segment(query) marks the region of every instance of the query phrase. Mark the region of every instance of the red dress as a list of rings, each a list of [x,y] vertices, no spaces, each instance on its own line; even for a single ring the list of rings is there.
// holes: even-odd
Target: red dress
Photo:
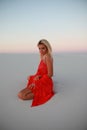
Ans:
[[[34,99],[33,99],[31,107],[32,106],[37,106],[43,104],[49,100],[54,94],[53,89],[53,82],[52,78],[49,78],[47,74],[48,73],[47,70],[47,66],[44,62],[42,59],[38,67],[37,73],[35,75],[31,75],[28,81],[27,88],[31,89],[29,87],[29,85],[33,83],[36,85],[30,90],[32,91],[34,95]],[[35,76],[38,76],[36,75],[41,75],[41,78],[38,80],[34,80]]]

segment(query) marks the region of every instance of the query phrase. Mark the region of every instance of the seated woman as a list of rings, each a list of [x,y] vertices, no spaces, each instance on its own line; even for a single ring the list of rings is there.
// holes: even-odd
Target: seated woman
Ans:
[[[33,99],[31,107],[32,106],[37,106],[43,104],[49,100],[54,94],[53,87],[53,82],[52,78],[53,74],[53,63],[52,50],[51,46],[47,40],[43,39],[39,41],[37,45],[40,53],[40,61],[36,74],[32,75],[28,77],[28,81],[26,87],[18,93],[18,97],[23,100],[28,100]]]

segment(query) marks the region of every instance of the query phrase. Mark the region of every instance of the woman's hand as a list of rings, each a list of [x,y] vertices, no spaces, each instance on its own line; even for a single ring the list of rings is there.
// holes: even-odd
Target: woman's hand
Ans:
[[[35,76],[34,80],[39,80],[41,77],[41,75],[36,75],[38,76]]]
[[[35,87],[35,84],[33,83],[29,85],[30,90],[31,89]]]

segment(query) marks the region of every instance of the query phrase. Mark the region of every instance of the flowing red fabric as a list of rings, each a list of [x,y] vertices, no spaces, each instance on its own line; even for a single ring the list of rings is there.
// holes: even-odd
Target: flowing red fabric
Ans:
[[[53,89],[53,82],[52,78],[49,78],[47,74],[48,73],[47,70],[47,66],[42,59],[38,67],[38,69],[35,75],[31,75],[28,81],[27,88],[31,89],[29,87],[29,85],[33,83],[36,85],[30,90],[32,91],[34,95],[34,99],[33,99],[31,107],[36,106],[43,104],[49,100],[54,94]],[[38,76],[36,75],[41,75],[41,78],[38,80],[34,80],[35,76]]]

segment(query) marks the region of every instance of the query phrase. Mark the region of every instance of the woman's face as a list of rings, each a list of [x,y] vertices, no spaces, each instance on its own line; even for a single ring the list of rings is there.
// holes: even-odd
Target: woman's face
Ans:
[[[38,48],[41,55],[45,55],[47,52],[48,51],[46,46],[44,44],[40,44],[39,46],[38,44]]]

